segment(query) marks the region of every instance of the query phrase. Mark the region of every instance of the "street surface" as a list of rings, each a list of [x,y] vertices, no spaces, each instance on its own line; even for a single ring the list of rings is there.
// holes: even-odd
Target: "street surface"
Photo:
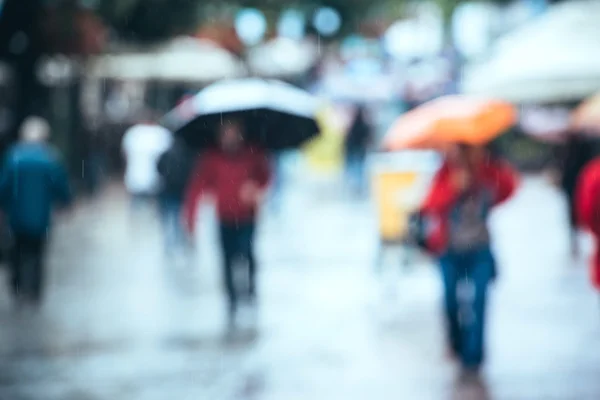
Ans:
[[[339,187],[292,174],[285,185],[278,212],[266,207],[256,241],[261,266],[259,310],[254,316],[247,310],[242,314],[238,331],[228,333],[220,281],[219,254],[211,208],[202,211],[194,262],[164,259],[158,223],[151,210],[131,216],[126,196],[118,185],[110,186],[103,195],[80,205],[71,215],[62,216],[52,240],[47,301],[41,310],[14,310],[6,290],[0,291],[0,400],[247,400],[451,399],[555,399],[600,400],[600,296],[589,287],[585,262],[570,260],[564,203],[560,194],[539,178],[527,178],[517,196],[495,214],[492,223],[500,265],[500,278],[492,291],[487,365],[479,383],[461,384],[456,366],[445,357],[440,310],[440,287],[434,265],[421,260],[403,269],[399,255],[389,252],[379,273],[375,265],[378,250],[376,222],[368,202],[348,201]]]

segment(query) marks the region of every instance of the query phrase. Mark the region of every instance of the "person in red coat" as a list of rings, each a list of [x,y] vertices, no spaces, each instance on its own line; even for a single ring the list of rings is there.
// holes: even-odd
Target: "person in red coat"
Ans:
[[[439,258],[442,273],[444,292],[444,307],[447,324],[447,337],[452,354],[459,357],[467,370],[477,371],[484,360],[484,326],[487,290],[488,285],[495,275],[495,263],[490,244],[490,239],[487,221],[492,208],[509,198],[514,192],[516,185],[516,179],[512,169],[504,163],[493,158],[485,148],[460,145],[449,152],[441,168],[434,179],[432,187],[420,212],[428,222],[427,248]],[[459,287],[472,289],[460,292],[469,293],[473,313],[468,316],[461,315],[461,303],[457,294]],[[461,285],[462,282],[469,282],[468,286]]]
[[[235,287],[234,274],[235,265],[240,259],[248,264],[249,272],[249,300],[254,303],[256,296],[256,271],[257,267],[253,249],[253,244],[257,212],[264,198],[271,176],[270,166],[267,156],[260,150],[245,144],[240,123],[227,121],[222,127],[219,138],[221,148],[212,150],[201,156],[190,182],[184,209],[188,229],[193,233],[199,197],[209,193],[215,199],[219,224],[220,238],[224,260],[223,271],[224,282],[229,304],[229,314],[231,322],[235,318],[238,302],[238,291]]]
[[[600,158],[597,158],[586,165],[578,181],[576,192],[576,212],[579,225],[590,232],[594,237],[596,246],[596,250],[590,270],[591,274],[591,281],[595,288],[600,289]]]

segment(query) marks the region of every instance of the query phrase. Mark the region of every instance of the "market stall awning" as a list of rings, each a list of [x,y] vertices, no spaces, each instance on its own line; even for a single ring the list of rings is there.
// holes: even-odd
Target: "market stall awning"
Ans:
[[[246,71],[240,59],[228,51],[209,41],[192,38],[179,38],[171,42],[166,46],[155,53],[155,60],[154,65],[156,79],[164,81],[195,82],[209,82],[229,78],[237,78],[245,75]]]
[[[600,90],[600,25],[597,21],[600,16],[600,2],[583,0],[554,5],[549,11],[527,25],[499,40],[490,59],[482,64],[473,66],[466,71],[463,81],[462,88],[464,93],[491,96],[521,103],[550,103],[580,100]]]
[[[90,71],[93,77],[111,79],[134,80],[154,80],[172,82],[210,82],[222,79],[241,77],[247,73],[240,60],[230,52],[209,41],[183,37],[172,41],[151,51],[123,52],[96,57],[92,62]]]

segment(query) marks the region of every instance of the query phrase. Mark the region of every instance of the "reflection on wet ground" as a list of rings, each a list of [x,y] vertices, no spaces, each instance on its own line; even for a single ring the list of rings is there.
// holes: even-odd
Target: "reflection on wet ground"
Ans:
[[[219,399],[489,399],[600,399],[600,327],[597,296],[589,287],[583,263],[569,261],[562,198],[539,179],[528,179],[516,199],[496,214],[493,223],[501,265],[500,279],[492,293],[488,364],[480,380],[464,380],[445,355],[439,310],[439,289],[435,267],[422,262],[406,270],[390,256],[384,269],[376,274],[377,243],[370,205],[363,202],[346,202],[339,196],[314,196],[310,179],[300,179],[285,192],[280,214],[265,212],[257,244],[262,264],[260,280],[261,297],[257,314],[244,310],[238,331],[228,332],[220,288],[219,257],[211,210],[203,211],[194,262],[164,260],[158,228],[150,210],[132,219],[128,216],[127,198],[117,186],[110,188],[104,196],[81,206],[60,224],[53,239],[47,302],[41,310],[13,310],[5,290],[0,295],[0,399],[20,400]]]

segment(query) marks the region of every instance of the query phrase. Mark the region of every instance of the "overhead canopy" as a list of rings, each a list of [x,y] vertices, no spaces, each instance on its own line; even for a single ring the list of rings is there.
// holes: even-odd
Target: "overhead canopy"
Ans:
[[[208,41],[190,38],[178,38],[151,52],[132,52],[120,53],[99,57],[94,60],[91,68],[92,76],[100,78],[135,80],[151,80],[189,82],[209,82],[221,79],[239,77],[245,75],[245,70],[240,60],[229,52]]]
[[[112,54],[97,57],[91,61],[90,75],[97,78],[106,79],[137,80],[148,80],[154,78],[153,64],[155,60],[150,53],[133,52]]]
[[[556,5],[547,12],[527,25],[506,36],[497,43],[492,56],[487,62],[474,66],[467,70],[463,80],[463,92],[470,94],[480,94],[497,97],[518,103],[549,103],[575,101],[580,100],[600,90],[600,5],[598,1],[579,0]]]
[[[207,82],[227,78],[233,78],[245,75],[245,69],[239,59],[228,51],[209,41],[191,38],[180,38],[173,41],[156,53],[155,65],[157,78],[166,81]]]
[[[393,100],[399,91],[400,87],[399,80],[393,75],[388,72],[380,60],[373,58],[366,58],[352,61],[348,63],[345,70],[334,74],[330,74],[321,82],[320,91],[321,95],[336,101],[358,103],[387,102]]]
[[[317,46],[309,41],[298,41],[287,38],[277,38],[266,43],[251,50],[248,56],[249,66],[254,73],[262,77],[278,78],[297,75],[305,73],[317,62],[318,52]]]

